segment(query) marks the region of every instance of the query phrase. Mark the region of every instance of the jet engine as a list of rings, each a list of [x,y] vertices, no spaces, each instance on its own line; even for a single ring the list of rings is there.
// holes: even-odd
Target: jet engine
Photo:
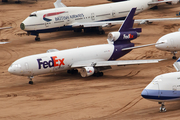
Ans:
[[[86,67],[79,69],[79,71],[82,77],[87,77],[93,75],[95,71],[94,67]]]
[[[135,39],[141,35],[137,32],[135,31],[130,31],[128,32],[110,32],[108,35],[108,40],[107,38],[108,42],[112,42],[111,43],[116,41],[127,40],[131,40]]]

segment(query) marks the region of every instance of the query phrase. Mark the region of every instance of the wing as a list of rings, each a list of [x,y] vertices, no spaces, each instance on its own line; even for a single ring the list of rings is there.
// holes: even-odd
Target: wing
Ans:
[[[118,66],[133,65],[141,64],[152,63],[159,63],[157,62],[161,61],[165,59],[151,59],[147,60],[127,60],[111,61],[103,61],[99,60],[83,61],[75,63],[74,62],[71,66],[71,68],[75,68],[90,67],[100,67],[111,66],[115,65]]]
[[[66,7],[66,5],[65,5],[60,1],[62,0],[57,0],[54,4],[55,8]]]
[[[0,29],[0,30],[7,29],[13,28],[11,27],[3,27],[1,28]]]
[[[81,28],[94,27],[111,27],[118,24],[121,24],[125,21],[123,20],[118,20],[116,21],[107,21],[93,22],[86,22],[82,23],[84,22],[79,23],[77,22],[72,24],[72,27],[76,28],[83,27]],[[133,22],[135,23],[142,24],[154,22],[163,21],[169,21],[180,20],[180,17],[176,17],[178,18],[162,18],[148,19],[138,19]]]

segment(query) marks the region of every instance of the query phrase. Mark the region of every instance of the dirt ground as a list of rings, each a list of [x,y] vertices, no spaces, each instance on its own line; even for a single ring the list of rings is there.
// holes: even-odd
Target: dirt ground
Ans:
[[[172,55],[171,53],[158,50],[153,46],[144,48],[136,49],[132,51],[128,54],[121,58],[122,60],[143,59],[166,59],[168,60],[155,64],[135,65],[119,67],[113,67],[113,69],[104,71],[104,77],[95,77],[81,78],[80,74],[74,75],[67,74],[66,71],[52,74],[47,74],[35,76],[33,80],[35,85],[28,85],[28,78],[23,76],[17,76],[10,74],[7,70],[12,62],[22,57],[34,54],[46,52],[49,49],[57,49],[61,50],[78,47],[107,43],[107,34],[112,31],[116,31],[119,29],[120,25],[110,28],[104,28],[106,35],[98,35],[94,33],[75,33],[71,31],[49,33],[45,34],[40,34],[41,40],[39,43],[34,41],[35,36],[28,36],[19,28],[20,24],[31,12],[43,9],[52,8],[55,0],[41,0],[35,1],[25,0],[20,4],[15,4],[13,0],[8,3],[0,3],[0,27],[12,26],[12,29],[4,30],[0,30],[0,41],[7,41],[11,43],[0,45],[0,119],[5,120],[32,120],[30,119],[37,120],[88,120],[122,120],[149,119],[147,120],[166,119],[170,120],[176,119],[180,119],[179,115],[180,111],[180,106],[179,102],[173,102],[165,103],[167,110],[165,113],[160,113],[159,110],[160,105],[156,102],[146,100],[141,97],[141,92],[156,75],[175,71],[175,70],[172,64],[176,61],[171,59]],[[164,22],[155,22],[149,25],[135,25],[135,27],[141,27],[143,31],[140,37],[133,41],[136,45],[140,45],[154,43],[162,36],[168,33],[173,32],[178,30],[180,26],[180,21],[168,21]],[[176,17],[176,12],[180,10],[180,4],[176,5],[168,5],[164,4],[159,6],[159,10],[148,10],[136,15],[134,19],[170,17]],[[105,0],[62,0],[63,3],[68,6],[86,6],[105,3],[109,2]],[[179,58],[180,53],[176,54]]]

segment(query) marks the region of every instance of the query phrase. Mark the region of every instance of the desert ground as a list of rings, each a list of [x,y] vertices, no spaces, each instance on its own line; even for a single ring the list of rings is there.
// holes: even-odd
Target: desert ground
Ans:
[[[176,61],[171,59],[172,55],[171,53],[158,50],[153,46],[132,50],[131,52],[120,59],[121,60],[150,59],[168,59],[156,64],[133,65],[127,66],[113,67],[113,69],[104,71],[104,77],[96,77],[92,76],[87,78],[82,78],[80,74],[70,75],[64,71],[57,73],[40,75],[33,77],[34,85],[29,85],[28,83],[29,79],[25,76],[18,76],[8,73],[8,67],[16,60],[22,57],[34,54],[43,53],[50,49],[56,49],[61,50],[85,46],[107,43],[107,34],[112,31],[117,31],[121,25],[117,25],[111,28],[104,28],[105,32],[105,35],[98,35],[95,33],[75,33],[72,31],[57,32],[44,34],[40,34],[41,40],[40,42],[34,41],[35,36],[27,36],[25,32],[20,29],[20,24],[31,12],[44,9],[53,8],[53,4],[56,0],[37,0],[39,1],[24,0],[19,4],[15,4],[13,0],[8,3],[0,3],[0,27],[5,27],[12,26],[12,29],[2,30],[0,32],[0,41],[8,41],[8,44],[0,45],[0,119],[5,120],[50,120],[106,120],[141,120],[148,119],[146,120],[166,119],[171,120],[176,119],[180,119],[180,102],[173,102],[165,103],[168,112],[160,113],[159,110],[160,105],[156,102],[149,101],[141,97],[141,92],[152,80],[156,76],[161,74],[175,71],[175,70],[172,64]],[[154,43],[162,36],[168,33],[173,32],[178,30],[180,26],[180,21],[168,21],[164,22],[157,22],[147,25],[148,24],[139,25],[135,24],[134,27],[141,27],[143,30],[140,37],[133,41],[136,45],[140,45]],[[171,17],[176,17],[176,12],[180,10],[180,4],[174,5],[161,4],[158,10],[147,10],[135,16],[135,19]],[[68,6],[86,6],[105,3],[110,3],[105,0],[62,0],[63,3]],[[179,57],[180,53],[177,53],[177,57]]]

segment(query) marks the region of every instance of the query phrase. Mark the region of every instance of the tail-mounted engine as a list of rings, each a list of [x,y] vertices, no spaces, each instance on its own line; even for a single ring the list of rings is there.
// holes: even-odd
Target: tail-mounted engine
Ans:
[[[86,67],[79,69],[79,71],[82,77],[87,77],[93,75],[95,71],[94,67]]]
[[[129,31],[127,32],[110,32],[108,35],[108,39],[107,39],[109,43],[115,43],[113,42],[117,41],[130,40],[128,41],[135,39],[141,35],[137,32],[135,31]]]

